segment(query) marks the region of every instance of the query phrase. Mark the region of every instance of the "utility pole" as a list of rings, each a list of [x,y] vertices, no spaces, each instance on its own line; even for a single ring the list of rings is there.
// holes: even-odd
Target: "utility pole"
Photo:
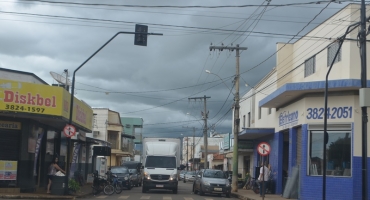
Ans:
[[[194,127],[184,127],[183,125],[183,128],[192,128],[193,132],[193,139],[191,152],[192,160],[192,165],[191,170],[194,171],[194,165],[195,161],[194,163],[195,155],[195,132],[196,128]]]
[[[210,98],[212,97],[207,97],[205,94],[204,97],[198,97],[188,98],[189,100],[192,99],[196,100],[197,99],[203,99],[204,101],[204,114],[202,111],[202,115],[204,120],[204,130],[203,128],[204,144],[205,155],[204,162],[204,169],[208,169],[208,157],[207,159],[208,153],[208,142],[207,127],[207,123],[208,113],[206,107],[206,99]]]
[[[240,55],[239,52],[241,50],[247,50],[247,48],[245,47],[239,47],[239,44],[237,44],[236,47],[228,46],[211,46],[209,47],[211,51],[217,49],[221,51],[225,49],[232,50],[230,51],[236,50],[236,69],[235,82],[234,107],[234,127],[233,131],[234,135],[233,158],[233,165],[232,186],[232,191],[237,193],[238,189],[238,139],[238,135],[240,127],[239,128],[240,123],[239,112],[240,105],[239,104],[239,60]]]
[[[368,199],[368,187],[367,166],[367,124],[368,120],[367,111],[367,107],[363,106],[362,108],[361,106],[362,114],[362,199]],[[365,0],[361,0],[361,27],[359,35],[360,40],[360,44],[361,66],[361,88],[367,88],[367,71],[366,66],[367,68],[366,51],[366,15]]]
[[[188,146],[189,140],[188,142],[189,138],[188,136],[187,138],[186,141],[187,139],[187,144],[186,157],[186,170],[188,171],[189,170],[188,167],[188,157],[189,159],[188,152]]]

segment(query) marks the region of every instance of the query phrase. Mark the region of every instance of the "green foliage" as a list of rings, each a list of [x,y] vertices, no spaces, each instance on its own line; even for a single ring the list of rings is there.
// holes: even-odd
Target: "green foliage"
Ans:
[[[75,192],[80,190],[80,186],[78,182],[73,179],[69,179],[68,186],[69,189]]]

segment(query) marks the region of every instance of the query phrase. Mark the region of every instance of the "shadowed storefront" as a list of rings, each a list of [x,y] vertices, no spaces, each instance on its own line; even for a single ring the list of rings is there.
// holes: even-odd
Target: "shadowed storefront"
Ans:
[[[47,169],[54,157],[59,157],[59,164],[64,170],[66,166],[67,148],[66,138],[62,132],[64,126],[68,123],[70,100],[70,93],[61,87],[50,86],[33,74],[29,73],[3,69],[14,74],[20,74],[35,79],[34,83],[25,82],[14,80],[17,76],[10,76],[13,80],[0,79],[0,192],[4,191],[11,192],[32,192],[39,188],[45,188],[47,183]],[[86,139],[83,132],[91,132],[93,111],[87,104],[75,98],[73,117],[73,124],[77,130],[75,142],[80,143],[80,147],[86,154],[83,156],[85,160],[88,155],[86,148]],[[72,148],[70,152],[74,152]]]

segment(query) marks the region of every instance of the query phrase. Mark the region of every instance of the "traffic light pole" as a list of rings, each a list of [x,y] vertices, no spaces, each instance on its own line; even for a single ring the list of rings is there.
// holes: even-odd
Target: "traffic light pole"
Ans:
[[[70,108],[69,124],[72,125],[73,112],[74,102],[74,96],[75,76],[76,72],[82,67],[92,58],[108,44],[117,36],[120,34],[135,34],[135,39],[137,39],[133,42],[137,45],[146,46],[146,39],[147,35],[164,35],[160,33],[136,32],[125,32],[121,31],[117,33],[112,37],[96,51],[86,60],[77,68],[75,69],[73,74],[71,91]],[[70,136],[67,140],[67,155],[66,168],[65,189],[65,193],[68,194],[68,179],[70,171],[69,161],[70,153],[71,141]],[[145,38],[145,40],[143,40],[143,35]],[[139,25],[139,28],[143,26]],[[137,42],[136,40],[141,40]]]

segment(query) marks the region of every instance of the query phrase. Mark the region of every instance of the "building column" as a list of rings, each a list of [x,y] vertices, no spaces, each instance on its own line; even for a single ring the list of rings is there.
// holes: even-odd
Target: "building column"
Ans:
[[[277,169],[275,177],[276,185],[276,194],[282,194],[283,192],[282,184],[283,178],[283,152],[284,136],[282,132],[276,132],[274,136],[274,141],[277,142],[277,147],[275,148],[277,151],[277,156],[275,156],[277,159],[276,163]]]
[[[296,166],[297,150],[297,129],[295,128],[290,128],[289,131],[289,153],[288,175],[291,176],[293,167]]]

